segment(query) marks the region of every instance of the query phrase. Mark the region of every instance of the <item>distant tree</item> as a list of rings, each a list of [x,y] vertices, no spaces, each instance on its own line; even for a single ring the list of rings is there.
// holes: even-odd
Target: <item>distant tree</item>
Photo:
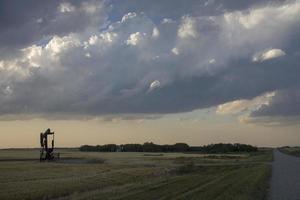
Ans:
[[[96,145],[97,146],[84,145],[79,148],[80,151],[87,151],[110,152],[122,151],[127,152],[185,152],[189,151],[189,152],[212,153],[221,153],[242,152],[253,152],[258,150],[258,148],[250,145],[237,143],[233,144],[227,144],[221,143],[202,146],[193,146],[191,147],[185,143],[177,143],[173,145],[166,145],[168,144],[162,145],[155,144],[152,142],[147,142],[143,144],[126,144],[118,145],[114,144]]]
[[[143,151],[146,152],[162,152],[162,149],[160,145],[157,145],[151,142],[147,142],[143,144]]]
[[[185,143],[177,143],[175,144],[174,145],[174,150],[177,152],[184,152],[188,151],[189,147],[190,146]]]
[[[143,148],[141,144],[125,144],[121,145],[121,147],[122,151],[127,152],[142,152],[143,150]]]

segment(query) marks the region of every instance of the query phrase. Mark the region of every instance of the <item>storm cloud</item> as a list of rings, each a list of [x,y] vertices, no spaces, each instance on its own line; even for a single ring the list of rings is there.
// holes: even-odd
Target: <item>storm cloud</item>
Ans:
[[[251,117],[295,116],[300,115],[299,105],[300,73],[299,63],[300,59],[300,1],[202,1],[191,1],[182,5],[183,1],[165,1],[159,3],[152,1],[74,1],[50,1],[45,4],[38,1],[28,1],[20,3],[13,1],[2,1],[0,7],[6,10],[0,14],[1,27],[0,36],[0,115],[38,115],[49,114],[71,118],[76,115],[95,116],[118,114],[156,114],[177,113],[212,107],[232,101],[255,98],[270,92],[275,92],[269,103],[251,111]]]

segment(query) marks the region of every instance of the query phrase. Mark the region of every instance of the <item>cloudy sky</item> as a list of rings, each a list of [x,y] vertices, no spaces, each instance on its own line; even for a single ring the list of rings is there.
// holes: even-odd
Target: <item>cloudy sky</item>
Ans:
[[[153,141],[159,143],[187,142],[193,145],[218,142],[240,142],[268,146],[300,144],[300,17],[300,1],[268,0],[241,1],[237,0],[155,0],[151,1],[145,0],[63,1],[53,0],[49,1],[29,0],[25,1],[3,0],[0,4],[0,147],[29,147],[38,145],[37,137],[40,132],[49,127],[56,130],[59,146],[76,146],[84,144],[123,143]]]

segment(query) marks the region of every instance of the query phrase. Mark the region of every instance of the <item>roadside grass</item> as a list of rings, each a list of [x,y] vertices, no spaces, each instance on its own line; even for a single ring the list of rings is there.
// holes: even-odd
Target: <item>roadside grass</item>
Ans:
[[[202,154],[202,156],[196,157],[182,157],[182,156],[174,158],[170,158],[173,160],[174,164],[181,164],[186,162],[190,162],[191,160],[197,165],[203,165],[207,164],[212,165],[212,164],[221,165],[227,165],[225,164],[232,165],[250,163],[261,163],[270,162],[273,160],[273,156],[271,148],[267,150],[261,150],[257,152],[248,153],[234,154]]]
[[[38,154],[38,150],[0,150],[0,160],[12,160],[10,161],[0,161],[0,199],[10,200],[29,199],[100,199],[203,199],[207,200],[214,199],[258,199],[264,199],[270,171],[268,162],[272,159],[272,152],[268,150],[255,153],[231,154],[213,154],[215,155],[172,153],[149,154],[141,153],[113,153],[81,152],[74,150],[60,150],[63,159],[58,162],[48,162],[42,163],[32,160]],[[13,161],[13,160],[24,159],[29,161]]]
[[[300,157],[300,147],[283,147],[285,148],[280,148],[279,150],[284,153],[295,156]]]

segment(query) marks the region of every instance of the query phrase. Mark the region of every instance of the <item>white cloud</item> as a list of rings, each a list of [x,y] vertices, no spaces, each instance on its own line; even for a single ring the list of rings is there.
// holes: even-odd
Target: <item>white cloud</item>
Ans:
[[[90,37],[88,43],[89,41],[90,46],[91,45],[97,44],[96,43],[98,39],[98,36],[96,35],[94,35]]]
[[[77,46],[80,46],[80,41],[76,38],[71,35],[70,35],[62,37],[54,36],[45,47],[45,50],[47,50],[53,55],[57,55],[61,53],[62,51],[66,51],[71,48],[73,48]]]
[[[21,81],[27,78],[30,74],[30,68],[31,66],[24,65],[24,60],[26,64],[26,58],[22,58],[23,62],[22,61],[17,59],[6,61],[2,61],[0,64],[0,85],[4,85],[14,81]]]
[[[236,100],[234,101],[222,104],[217,107],[216,113],[219,114],[223,114],[221,115],[228,114],[234,114],[239,113],[246,110],[250,107],[252,103],[248,100]]]
[[[85,53],[85,57],[90,58],[91,56],[91,54],[89,53]]]
[[[117,33],[111,32],[107,32],[105,33],[101,33],[100,36],[104,41],[109,42],[113,42],[114,40],[118,35]]]
[[[10,86],[6,86],[4,90],[3,91],[4,94],[8,96],[12,94],[13,92],[12,88]]]
[[[172,48],[171,52],[176,55],[179,55],[180,54],[178,48],[174,47],[175,48]]]
[[[155,89],[160,87],[161,85],[160,81],[158,80],[156,80],[152,82],[149,87],[149,91],[151,91]]]
[[[300,17],[300,3],[297,1],[290,1],[290,3],[281,5],[266,6],[253,9],[251,9],[247,12],[238,11],[229,13],[225,13],[224,18],[229,23],[237,23],[241,25],[247,29],[253,29],[263,25],[280,26],[284,27],[292,22],[300,20],[296,18]],[[262,28],[267,28],[266,26]]]
[[[189,16],[184,16],[183,18],[182,16],[182,21],[179,27],[178,32],[178,36],[181,38],[186,38],[190,37],[195,38],[198,36],[198,33],[196,29],[196,20]]]
[[[279,57],[285,56],[286,54],[283,50],[279,49],[269,49],[271,50],[267,50],[261,53],[254,55],[252,61],[255,62],[259,61],[263,61],[276,58]]]
[[[95,13],[103,8],[103,4],[98,2],[83,2],[81,6],[81,9],[85,12],[91,15]]]
[[[276,46],[277,49],[286,48],[286,43],[289,39],[288,33],[298,29],[300,21],[300,1],[289,1],[282,4],[270,4],[259,7],[255,7],[242,11],[227,12],[223,15],[223,19],[216,17],[214,18],[214,22],[218,24],[222,27],[221,35],[222,39],[222,43],[226,49],[230,49],[232,55],[236,55],[237,57],[246,56],[253,58],[253,61],[258,60],[262,61],[262,59],[271,58],[273,53],[263,58],[255,54],[262,50]],[[282,52],[280,52],[281,56]]]
[[[142,34],[139,32],[135,32],[137,33],[132,33],[127,40],[126,43],[128,45],[136,46],[141,40],[142,38]]]
[[[275,92],[270,92],[254,98],[250,100],[237,100],[230,102],[225,103],[218,106],[216,112],[218,114],[224,115],[227,114],[238,114],[244,112],[256,110],[260,108],[261,106],[265,105],[269,105],[270,102],[273,96],[275,96]]]
[[[295,125],[299,125],[299,121],[300,121],[299,117],[291,116],[280,117],[276,116],[269,117],[269,116],[258,117],[254,117],[247,115],[243,115],[238,118],[239,122],[243,124],[252,124],[264,126],[268,127],[285,126]]]
[[[155,38],[159,37],[160,33],[157,27],[155,27],[152,32],[152,37]]]
[[[87,48],[90,46],[100,45],[100,46],[104,44],[102,43],[110,43],[114,42],[118,35],[117,33],[111,32],[104,32],[106,33],[102,33],[98,35],[93,35],[87,40],[89,41],[84,43],[86,49]]]
[[[126,14],[122,17],[121,22],[124,22],[128,20],[129,19],[135,18],[137,15],[135,12],[130,12]]]
[[[60,12],[64,13],[71,12],[75,11],[75,7],[70,3],[68,2],[64,2],[60,4],[58,8]]]
[[[31,46],[22,50],[26,58],[29,62],[30,65],[34,67],[39,67],[39,60],[42,54],[42,47],[34,45],[32,46]]]
[[[225,14],[224,17],[227,23],[232,23],[236,22],[243,26],[244,28],[248,29],[253,28],[260,23],[261,23],[261,21],[265,19],[265,15],[264,10],[258,9],[256,10],[251,10],[248,15],[244,13],[239,11],[238,12],[228,13]]]
[[[169,18],[164,18],[161,23],[164,24],[172,23],[175,22],[175,21]]]
[[[2,59],[0,62],[0,69],[4,69],[4,61]]]
[[[216,60],[213,58],[209,60],[209,64],[212,64],[216,63]]]

